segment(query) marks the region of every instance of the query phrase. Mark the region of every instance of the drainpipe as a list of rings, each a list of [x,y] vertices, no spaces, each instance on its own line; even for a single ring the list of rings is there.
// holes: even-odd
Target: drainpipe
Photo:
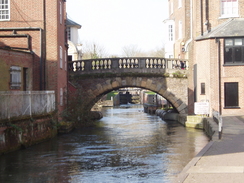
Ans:
[[[218,118],[219,138],[220,140],[222,137],[223,127],[222,112],[222,107],[221,94],[222,96],[221,87],[221,57],[220,59],[221,53],[221,44],[220,40],[215,38],[215,42],[217,43],[218,54],[217,52],[218,56],[218,74],[219,84],[218,82],[219,88],[219,113]]]
[[[44,30],[40,29],[40,72],[39,70],[40,74],[39,72],[40,76],[40,83],[39,87],[40,85],[40,90],[44,89],[42,88],[42,84],[43,80],[42,81],[43,74],[42,76],[43,70],[43,47],[42,49],[43,41],[42,43],[43,37],[43,31]],[[44,76],[45,78],[45,75]]]
[[[43,74],[44,78],[43,76],[44,81],[43,82],[43,86],[41,82],[41,86],[42,85],[44,90],[46,90],[46,0],[43,0],[43,28],[42,37],[41,44],[42,44],[41,46],[42,50],[41,50],[42,52],[41,57],[42,55],[43,66],[41,67],[43,70]]]
[[[221,55],[220,51],[220,47],[221,49],[220,44],[221,44],[219,39],[215,39],[215,40],[218,45],[217,44],[218,48],[217,47],[218,51],[218,71],[219,75],[218,73],[219,84],[218,82],[219,88],[219,114],[222,115],[222,109],[221,94],[222,96],[221,89],[221,64],[220,53]]]
[[[192,31],[193,32],[192,28],[193,30],[193,0],[190,0],[190,39],[187,40],[185,44],[185,51],[187,52],[188,51],[188,47],[192,40],[193,35]]]
[[[203,34],[203,1],[201,0],[200,3],[200,17],[201,31],[201,37]]]

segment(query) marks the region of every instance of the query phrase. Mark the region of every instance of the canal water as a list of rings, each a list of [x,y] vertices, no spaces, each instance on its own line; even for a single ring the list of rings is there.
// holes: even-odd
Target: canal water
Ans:
[[[208,143],[208,139],[201,130],[188,129],[173,121],[166,122],[156,116],[150,115],[143,112],[142,106],[136,105],[132,106],[125,106],[122,108],[107,108],[103,110],[104,118],[99,121],[96,127],[92,127],[80,130],[76,130],[69,134],[60,135],[49,141],[21,150],[0,156],[0,183],[64,183],[68,182],[73,183],[124,183],[128,182],[149,183],[147,182],[157,183],[172,182],[172,180],[195,155]]]

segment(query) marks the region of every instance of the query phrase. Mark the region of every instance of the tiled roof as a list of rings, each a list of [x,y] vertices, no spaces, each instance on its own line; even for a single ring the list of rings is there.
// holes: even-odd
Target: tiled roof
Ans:
[[[214,28],[209,32],[205,34],[202,36],[197,37],[196,40],[200,40],[207,39],[215,38],[232,37],[237,37],[244,36],[244,18],[237,18],[235,19],[230,19]]]

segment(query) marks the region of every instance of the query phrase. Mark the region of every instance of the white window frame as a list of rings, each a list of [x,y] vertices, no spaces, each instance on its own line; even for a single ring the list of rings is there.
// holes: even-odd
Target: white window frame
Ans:
[[[60,48],[60,59],[59,57],[60,61],[60,67],[62,70],[63,66],[63,49],[61,45]]]
[[[60,24],[64,23],[63,22],[63,8],[61,0],[60,2]]]
[[[168,41],[173,42],[174,40],[174,28],[173,24],[168,24]]]
[[[3,0],[5,1],[1,0],[0,3],[0,21],[5,21],[10,20],[10,0]],[[7,3],[5,2],[7,1]],[[3,9],[2,7],[3,5]]]
[[[178,8],[181,8],[182,6],[182,0],[178,0]]]
[[[238,0],[222,0],[220,1],[221,5],[220,3],[221,13],[221,18],[235,17],[239,17],[239,11]],[[230,1],[232,2],[227,2]]]
[[[20,89],[21,87],[21,67],[17,66],[11,66],[10,69],[10,89]]]

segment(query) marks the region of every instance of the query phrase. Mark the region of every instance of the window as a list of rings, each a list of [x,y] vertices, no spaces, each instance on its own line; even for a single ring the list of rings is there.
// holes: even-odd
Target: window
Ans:
[[[201,95],[205,95],[205,83],[201,83]]]
[[[20,89],[21,87],[21,67],[15,66],[11,66],[10,69],[10,89]]]
[[[239,106],[238,95],[238,82],[227,82],[229,83],[224,83],[225,101],[225,108],[235,108]]]
[[[68,61],[72,61],[73,59],[72,60],[72,55],[68,55]]]
[[[60,67],[62,70],[63,66],[63,50],[61,45],[60,47]]]
[[[62,24],[63,20],[63,9],[62,2],[60,2],[60,24]]]
[[[71,28],[69,27],[67,27],[67,36],[68,40],[71,40]]]
[[[0,0],[0,21],[6,20],[10,20],[10,13],[9,0]]]
[[[169,31],[168,35],[169,33],[169,41],[173,41],[173,25],[169,25],[168,29],[169,28],[168,32]]]
[[[244,38],[231,38],[229,39],[225,39],[224,58],[225,65],[243,65],[244,63]]]
[[[63,106],[63,88],[60,88],[60,106]]]
[[[236,0],[221,0],[221,14],[222,12],[221,16],[225,17],[229,17],[238,16],[238,1]]]
[[[179,34],[178,37],[179,35],[178,39],[181,39],[182,37],[182,21],[179,21],[179,31],[178,29],[179,33],[178,31]]]
[[[182,0],[178,0],[178,8],[181,8],[182,6]]]

